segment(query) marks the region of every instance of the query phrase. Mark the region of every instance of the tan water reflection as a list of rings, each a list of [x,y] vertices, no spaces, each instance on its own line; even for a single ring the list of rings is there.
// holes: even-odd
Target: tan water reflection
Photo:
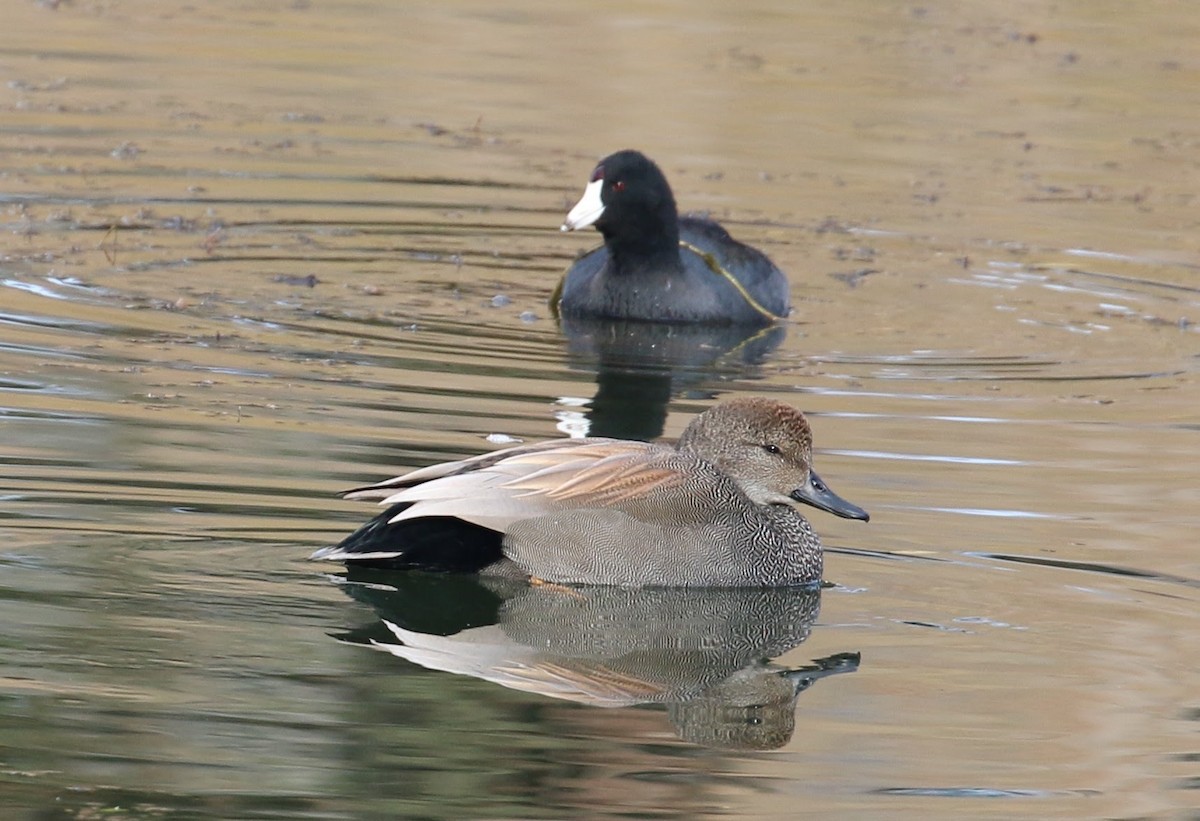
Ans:
[[[0,611],[9,637],[0,672],[3,806],[14,818],[50,807],[77,816],[120,807],[197,811],[223,817],[676,815],[924,817],[1167,817],[1195,812],[1200,498],[1197,192],[1200,10],[1163,0],[1128,9],[1107,4],[656,3],[652,4],[9,3],[0,32],[0,194],[6,238],[0,251]],[[793,668],[852,649],[863,654],[858,672],[825,680],[798,699],[794,738],[778,753],[739,754],[686,744],[650,709],[597,710],[497,688],[340,645],[326,636],[374,619],[299,559],[373,513],[334,492],[412,466],[488,449],[488,433],[534,439],[581,427],[597,365],[565,342],[544,304],[561,270],[597,238],[556,232],[596,157],[629,145],[661,161],[684,208],[708,210],[791,272],[796,310],[779,345],[762,358],[725,357],[672,376],[668,436],[720,393],[772,393],[811,411],[826,478],[873,512],[868,528],[821,518],[830,580],[812,636],[777,661]]]

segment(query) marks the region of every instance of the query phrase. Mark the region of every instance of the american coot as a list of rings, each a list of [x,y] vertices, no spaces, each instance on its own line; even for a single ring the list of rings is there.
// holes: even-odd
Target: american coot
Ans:
[[[637,151],[627,150],[612,154],[597,165],[581,199],[569,212],[561,230],[575,230],[594,224],[604,237],[604,246],[588,253],[570,266],[551,302],[562,316],[723,324],[766,325],[788,314],[788,279],[762,252],[736,241],[715,221],[691,216],[679,217],[671,190],[659,166]]]
[[[567,439],[514,447],[458,461],[436,465],[347,493],[349,499],[377,499],[389,508],[336,546],[319,550],[311,557],[374,566],[473,571],[531,577],[551,582],[645,586],[781,586],[816,582],[822,577],[821,541],[796,506],[801,502],[846,518],[868,520],[868,513],[830,491],[811,468],[811,432],[805,416],[786,404],[762,398],[737,398],[708,409],[689,423],[676,447],[606,438]]]

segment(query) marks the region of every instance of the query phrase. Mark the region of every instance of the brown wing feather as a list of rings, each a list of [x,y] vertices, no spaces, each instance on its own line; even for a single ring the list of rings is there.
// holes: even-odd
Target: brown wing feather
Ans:
[[[584,439],[551,440],[532,444],[525,444],[486,453],[456,461],[434,464],[376,483],[347,490],[341,493],[344,498],[355,500],[385,499],[397,490],[442,478],[488,469],[508,459],[536,459],[539,453],[565,451],[596,443],[605,443],[619,441],[596,438]]]
[[[376,498],[386,505],[409,503],[389,521],[393,522],[435,516],[456,518],[501,532],[523,520],[547,516],[569,510],[609,510],[647,521],[692,519],[709,515],[703,506],[679,505],[680,495],[691,495],[691,490],[673,494],[674,489],[694,486],[703,480],[675,450],[646,443],[599,439],[559,442],[553,447],[526,449],[487,464],[471,459],[469,469],[461,465],[438,466],[442,475],[417,482],[390,482],[355,498]]]
[[[585,455],[578,450],[571,454],[571,461],[547,467],[504,483],[505,488],[522,492],[522,496],[544,495],[548,499],[574,507],[609,507],[641,497],[653,490],[665,490],[683,485],[688,479],[686,474],[657,457],[662,453],[670,454],[652,446],[630,448],[631,443],[623,442],[621,448],[601,446],[588,448],[586,454],[595,460],[589,465],[578,457]]]

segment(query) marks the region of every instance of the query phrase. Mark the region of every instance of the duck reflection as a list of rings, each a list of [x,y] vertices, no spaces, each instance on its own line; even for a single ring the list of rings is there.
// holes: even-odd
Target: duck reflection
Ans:
[[[711,378],[737,378],[749,375],[781,344],[786,335],[786,327],[780,323],[765,327],[723,326],[559,317],[560,326],[566,338],[569,361],[573,367],[596,372],[597,391],[590,404],[588,435],[630,439],[652,440],[662,435],[670,397],[703,387]]]
[[[352,570],[344,591],[376,610],[381,621],[336,638],[385,651],[425,667],[484,679],[514,689],[601,707],[663,704],[679,737],[701,745],[731,749],[774,749],[788,742],[794,730],[796,697],[820,678],[857,669],[858,653],[839,654],[793,670],[768,662],[805,641],[819,610],[820,589],[631,589],[615,587],[563,587],[484,577]]]

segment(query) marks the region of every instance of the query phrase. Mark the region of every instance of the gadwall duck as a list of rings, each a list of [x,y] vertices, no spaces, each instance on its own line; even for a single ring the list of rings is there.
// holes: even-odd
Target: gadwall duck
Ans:
[[[593,224],[604,237],[604,245],[583,256],[568,269],[551,302],[561,316],[763,326],[788,315],[789,288],[786,276],[762,252],[735,240],[715,221],[692,216],[680,218],[667,180],[657,165],[638,151],[627,150],[614,153],[596,165],[580,201],[569,211],[561,230],[577,230]]]
[[[360,565],[516,575],[549,582],[635,586],[777,586],[807,584],[822,579],[821,541],[796,506],[801,502],[846,518],[867,521],[867,512],[836,495],[811,469],[812,437],[805,415],[785,404],[764,398],[737,398],[718,405],[692,419],[676,446],[602,438],[565,439],[513,447],[454,462],[432,465],[378,484],[346,492],[347,499],[375,499],[389,508],[336,546],[319,550],[311,557]]]

